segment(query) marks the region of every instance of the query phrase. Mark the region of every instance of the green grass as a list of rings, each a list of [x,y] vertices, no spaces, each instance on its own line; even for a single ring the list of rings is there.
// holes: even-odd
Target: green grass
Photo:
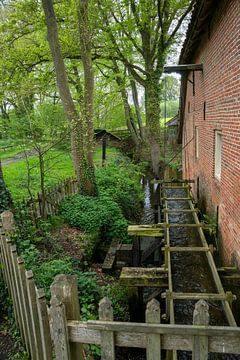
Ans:
[[[45,161],[46,170],[45,183],[45,187],[51,187],[59,181],[65,179],[74,175],[74,172],[70,153],[60,150],[53,149],[48,152]],[[29,196],[27,188],[27,166],[25,160],[21,160],[14,163],[3,165],[3,172],[5,181],[12,195],[14,200],[20,200]],[[32,155],[29,159],[30,166],[32,167],[31,174],[31,188],[33,195],[40,191],[40,175],[38,162],[38,158]],[[107,162],[118,156],[119,152],[117,149],[108,147],[107,150]],[[101,166],[101,147],[97,147],[94,156],[94,161],[97,166]]]

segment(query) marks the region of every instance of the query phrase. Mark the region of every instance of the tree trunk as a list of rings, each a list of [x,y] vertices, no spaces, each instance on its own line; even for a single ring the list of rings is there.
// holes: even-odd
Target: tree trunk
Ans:
[[[155,76],[150,76],[146,78],[145,93],[145,98],[146,118],[149,146],[150,144],[151,160],[152,164],[153,172],[156,177],[159,177],[160,155],[161,157],[160,148],[161,139],[160,136],[160,106],[159,91],[158,80]]]
[[[136,83],[133,79],[130,82],[131,84],[133,100],[135,108],[137,118],[138,122],[139,129],[141,140],[144,140],[144,131],[142,122],[142,118],[141,114],[140,109],[138,98],[138,95]]]
[[[81,56],[83,65],[84,75],[84,105],[83,114],[86,126],[86,132],[87,136],[86,139],[87,161],[87,169],[90,176],[86,181],[86,185],[88,188],[88,193],[92,195],[96,195],[96,191],[95,178],[93,158],[94,146],[93,140],[94,136],[93,119],[93,106],[94,84],[94,70],[93,68],[91,50],[92,46],[91,35],[89,27],[88,14],[88,0],[79,0],[78,7],[78,17],[79,31],[81,52]]]
[[[67,116],[70,126],[71,142],[71,146],[74,166],[79,188],[79,191],[82,191],[87,194],[89,190],[89,184],[93,183],[91,174],[88,172],[84,149],[84,133],[83,124],[76,111],[75,106],[70,91],[66,70],[61,51],[58,34],[57,24],[53,7],[53,3],[52,0],[42,0],[42,2],[46,20],[48,36],[48,40],[50,47],[55,68],[57,83],[64,110]]]
[[[40,205],[41,215],[44,219],[45,218],[47,217],[46,208],[46,201],[45,182],[45,172],[44,155],[42,149],[38,147],[37,149],[38,153],[39,162],[40,176],[41,196],[41,207]]]
[[[6,210],[10,210],[8,209],[12,208],[13,204],[10,192],[9,191],[6,186],[3,176],[2,168],[1,163],[1,159],[0,162],[0,213],[1,213]]]
[[[134,119],[131,107],[130,106],[128,100],[127,91],[126,91],[124,82],[122,78],[119,74],[120,70],[116,61],[114,59],[113,62],[113,70],[115,74],[115,79],[119,88],[124,108],[124,112],[126,121],[126,124],[130,133],[135,146],[138,146],[140,138],[138,132]]]

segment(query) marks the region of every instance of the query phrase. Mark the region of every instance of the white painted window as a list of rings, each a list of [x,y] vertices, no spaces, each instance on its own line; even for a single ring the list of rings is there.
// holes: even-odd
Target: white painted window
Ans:
[[[197,160],[199,157],[199,131],[198,127],[195,127],[195,156]]]
[[[216,132],[215,130],[215,176],[219,181],[221,177],[221,167],[222,149],[222,132],[217,130]]]

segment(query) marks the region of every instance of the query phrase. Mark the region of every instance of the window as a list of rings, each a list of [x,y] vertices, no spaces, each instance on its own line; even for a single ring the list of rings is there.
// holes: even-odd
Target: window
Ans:
[[[221,131],[215,131],[215,176],[219,181],[221,177],[221,166],[222,148],[222,135]]]
[[[195,127],[195,158],[198,159],[199,157],[199,138],[198,127]]]

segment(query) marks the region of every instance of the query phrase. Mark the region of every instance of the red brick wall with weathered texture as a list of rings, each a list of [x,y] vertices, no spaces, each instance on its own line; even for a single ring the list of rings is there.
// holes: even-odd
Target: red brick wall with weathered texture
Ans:
[[[193,96],[192,85],[188,81],[186,100],[183,134],[183,145],[190,143],[183,152],[183,178],[196,179],[193,189],[195,196],[197,196],[197,180],[198,176],[201,201],[205,201],[207,211],[212,214],[219,207],[220,246],[225,264],[237,263],[240,269],[240,0],[232,0],[227,2],[226,8],[218,13],[209,37],[205,36],[193,61],[195,63],[203,63],[203,73],[195,72],[195,96]],[[214,175],[214,168],[215,130],[222,130],[222,146],[221,179],[217,180]],[[195,139],[191,140],[195,133],[195,127],[198,127],[199,141],[199,156],[196,160],[195,151]],[[204,100],[206,104],[206,111],[204,120]],[[189,79],[192,79],[192,73],[189,73]]]

